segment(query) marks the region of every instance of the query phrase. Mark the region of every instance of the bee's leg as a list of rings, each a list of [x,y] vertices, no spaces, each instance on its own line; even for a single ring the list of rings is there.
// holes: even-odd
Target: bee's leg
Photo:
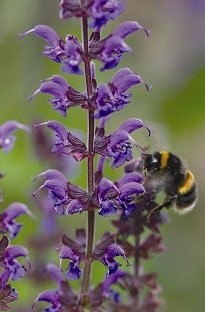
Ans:
[[[173,203],[176,197],[176,196],[173,195],[173,196],[166,197],[163,203],[157,206],[150,210],[147,216],[148,221],[149,220],[152,214],[153,214],[160,211],[161,210],[165,207],[167,208],[171,206]]]
[[[137,203],[140,199],[144,199],[145,203],[147,204],[151,201],[153,200],[153,194],[152,196],[148,193],[144,192],[146,193],[143,193],[137,196],[136,198],[131,201],[131,204],[133,204]],[[152,192],[154,195],[155,193],[155,191]]]
[[[142,197],[144,199],[147,204],[148,204],[153,201],[154,201],[156,196],[157,192],[156,190],[151,190],[153,191],[149,191],[142,194],[139,196]]]

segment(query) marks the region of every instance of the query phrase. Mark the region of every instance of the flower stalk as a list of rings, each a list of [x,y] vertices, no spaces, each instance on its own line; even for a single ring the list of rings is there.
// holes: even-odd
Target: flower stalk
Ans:
[[[93,207],[91,201],[88,208],[87,217],[87,244],[86,248],[87,248],[85,260],[83,277],[82,282],[81,292],[82,300],[85,297],[89,287],[90,278],[92,261],[92,255],[94,238],[95,222],[95,211]],[[94,112],[93,108],[88,108],[88,116],[87,121],[88,119],[87,135],[88,133],[87,142],[88,149],[87,166],[87,187],[88,197],[90,198],[94,191],[94,118],[93,116]],[[89,47],[88,30],[88,21],[86,16],[82,16],[82,35],[83,39],[84,59],[85,79],[87,94],[88,98],[91,98],[92,94],[92,83],[90,63]],[[81,6],[83,7],[85,1],[81,0]]]
[[[41,272],[38,278],[42,278],[42,271],[46,271],[56,284],[56,289],[42,291],[36,298],[34,305],[45,302],[49,305],[42,311],[47,312],[75,311],[80,312],[120,311],[131,312],[158,312],[161,307],[160,290],[155,273],[148,273],[143,270],[143,261],[151,258],[154,253],[161,253],[164,249],[160,228],[166,219],[157,208],[155,185],[145,173],[145,149],[139,145],[134,136],[137,131],[146,131],[148,138],[152,133],[149,127],[140,119],[135,116],[124,121],[107,134],[107,125],[113,115],[124,109],[133,100],[129,89],[141,84],[150,89],[139,74],[128,68],[119,68],[109,81],[101,83],[95,81],[95,62],[101,62],[100,72],[118,67],[125,53],[132,52],[126,41],[126,37],[141,30],[149,37],[149,31],[135,21],[127,21],[117,25],[108,36],[101,38],[101,31],[109,21],[116,19],[126,8],[126,0],[60,0],[60,18],[79,18],[81,22],[82,41],[72,34],[67,34],[64,39],[53,29],[46,25],[38,25],[19,36],[23,37],[32,33],[46,41],[43,54],[56,63],[61,65],[61,70],[68,75],[84,75],[85,90],[79,91],[71,86],[69,80],[57,74],[41,81],[39,88],[29,97],[29,101],[40,92],[50,96],[48,102],[63,118],[67,116],[69,110],[74,108],[86,110],[87,116],[87,143],[82,140],[72,129],[68,129],[65,124],[55,120],[44,121],[34,126],[41,144],[39,150],[48,145],[49,151],[55,154],[57,161],[52,168],[47,168],[33,179],[38,185],[33,193],[38,207],[42,210],[43,220],[39,246],[35,243],[36,247],[42,251],[47,245],[52,232],[55,240],[52,244],[59,247],[57,249],[61,267],[53,263],[42,263],[38,266],[39,260],[34,265],[34,274]],[[7,237],[0,238],[0,307],[7,307],[9,302],[17,299],[17,293],[11,290],[10,280],[21,279],[30,267],[28,260],[28,251],[23,247],[10,245]],[[10,239],[15,239],[22,226],[15,220],[22,214],[32,215],[26,205],[16,202],[8,206],[0,216],[0,233],[10,235]],[[79,162],[85,159],[87,163],[86,185],[83,189],[68,179],[66,168],[70,157]],[[0,148],[7,152],[12,149],[15,139],[13,132],[19,129],[29,130],[27,126],[15,121],[10,121],[0,126]],[[69,215],[84,213],[87,219],[85,228],[76,228],[72,239],[66,234],[67,229],[59,228],[57,233],[57,215],[64,216],[69,221]],[[113,217],[111,232],[106,231],[95,242],[95,218]],[[93,288],[95,280],[92,275],[92,262],[98,262],[106,271],[101,281]],[[125,165],[123,174],[114,181],[108,174],[104,165],[108,159],[113,171]],[[54,135],[51,140],[42,134],[46,126]],[[79,289],[72,289],[71,280],[79,280]],[[133,149],[144,152],[133,160]],[[18,262],[17,257],[25,258],[25,266]],[[129,271],[124,268],[132,263],[133,267]],[[95,167],[95,156],[99,164]],[[59,244],[59,232],[62,237]],[[47,162],[47,152],[44,156]],[[63,159],[67,161],[62,166]],[[119,289],[124,293],[122,297]],[[44,236],[49,238],[43,241]],[[42,189],[47,191],[41,193]]]

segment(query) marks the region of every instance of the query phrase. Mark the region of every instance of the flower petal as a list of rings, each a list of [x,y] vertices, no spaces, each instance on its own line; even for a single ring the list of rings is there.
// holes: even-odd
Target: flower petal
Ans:
[[[33,33],[37,36],[42,38],[43,39],[49,44],[52,46],[58,45],[60,38],[56,32],[50,27],[46,25],[37,25],[32,29],[28,30],[28,31],[21,34],[18,36],[21,38],[31,33]]]
[[[120,38],[124,38],[134,32],[140,30],[140,29],[144,31],[148,38],[149,36],[149,31],[147,30],[135,21],[128,21],[121,23],[115,30],[113,33],[113,34],[122,37]]]

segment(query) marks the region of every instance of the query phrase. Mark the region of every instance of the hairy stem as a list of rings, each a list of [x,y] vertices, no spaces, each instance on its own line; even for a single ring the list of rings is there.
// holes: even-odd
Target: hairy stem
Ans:
[[[135,242],[135,246],[134,261],[134,272],[135,276],[138,276],[139,272],[140,263],[139,248],[139,243],[140,239],[139,234],[135,234],[135,238],[134,236]]]
[[[134,261],[134,273],[136,280],[137,280],[139,276],[140,262],[139,247],[140,239],[140,235],[139,233],[135,233],[134,237],[135,243]],[[134,312],[139,310],[139,303],[140,305],[139,298],[139,293],[136,293],[135,296],[130,298],[133,307],[131,312]]]
[[[85,262],[83,277],[81,291],[82,298],[86,296],[89,286],[91,270],[92,258],[92,254],[94,237],[95,219],[95,211],[91,205],[88,210],[87,225],[87,246]],[[93,113],[94,113],[93,109],[88,109],[88,135],[87,144],[88,148],[87,171],[87,190],[89,195],[93,194],[94,188],[94,164],[93,160],[94,152],[93,154],[94,146],[93,148],[94,138],[94,122]],[[88,98],[91,97],[93,91],[92,84],[91,72],[90,63],[89,49],[88,42],[89,42],[88,37],[88,24],[87,17],[83,16],[82,19],[82,32],[83,36],[84,58],[85,80]],[[81,6],[83,7],[84,0],[81,0]]]

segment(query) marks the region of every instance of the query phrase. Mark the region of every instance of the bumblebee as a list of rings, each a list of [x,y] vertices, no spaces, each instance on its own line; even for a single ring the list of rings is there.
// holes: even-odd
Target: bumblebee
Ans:
[[[150,213],[151,214],[162,209],[164,207],[168,208],[171,207],[179,214],[184,214],[192,210],[196,204],[197,198],[197,188],[195,180],[193,173],[189,170],[182,159],[166,150],[164,151],[158,151],[151,154],[144,154],[144,168],[146,177],[145,182],[148,193],[154,191],[155,195],[156,194],[161,191],[165,193],[165,198],[164,202],[160,205],[154,208]]]

